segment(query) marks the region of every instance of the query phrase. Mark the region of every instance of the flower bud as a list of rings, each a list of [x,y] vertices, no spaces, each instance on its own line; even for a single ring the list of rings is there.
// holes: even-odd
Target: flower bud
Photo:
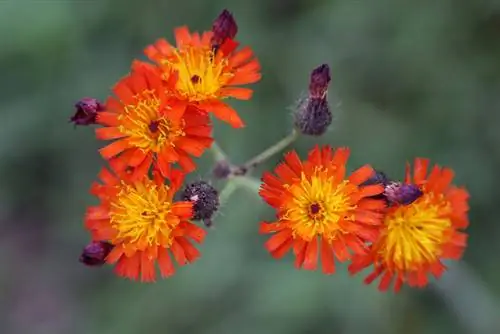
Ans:
[[[331,81],[330,72],[329,66],[326,64],[322,64],[311,72],[309,88],[309,92],[310,98],[325,98],[326,93],[330,82]]]
[[[223,44],[226,39],[234,39],[237,33],[238,29],[236,22],[232,14],[227,10],[225,8],[213,23],[212,28],[213,35],[211,41],[213,48],[217,49],[221,45]]]
[[[304,135],[317,136],[324,134],[332,122],[333,117],[326,99],[324,98],[308,98],[299,107],[295,113],[294,116],[295,127]]]
[[[182,194],[182,200],[193,202],[193,220],[202,220],[208,228],[212,223],[211,219],[213,215],[217,210],[219,206],[219,198],[217,190],[205,181],[196,181],[186,186]]]
[[[384,172],[379,171],[375,170],[375,174],[370,178],[366,181],[362,183],[363,186],[367,185],[380,184],[384,186],[385,187],[390,181]]]
[[[406,184],[399,182],[390,182],[385,188],[384,194],[387,200],[390,204],[409,205],[422,196],[423,192],[421,191],[417,185],[411,184]]]
[[[94,241],[87,245],[83,250],[80,256],[79,261],[84,264],[88,266],[99,266],[104,264],[106,258],[114,246],[107,242],[98,241],[98,242]]]
[[[212,171],[214,178],[219,179],[225,179],[229,177],[232,173],[232,167],[229,162],[225,160],[221,160],[216,162],[215,166]]]
[[[75,115],[70,118],[70,122],[72,122],[76,125],[81,125],[88,126],[86,125],[96,124],[96,119],[97,113],[105,109],[103,104],[94,98],[83,98],[75,104],[76,111]]]

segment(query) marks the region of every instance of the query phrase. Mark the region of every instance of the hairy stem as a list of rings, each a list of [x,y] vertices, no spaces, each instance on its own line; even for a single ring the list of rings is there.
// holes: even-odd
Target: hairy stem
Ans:
[[[293,129],[290,134],[264,151],[248,161],[242,166],[240,168],[244,175],[249,171],[273,156],[280,152],[292,143],[299,137],[299,133],[294,129]]]

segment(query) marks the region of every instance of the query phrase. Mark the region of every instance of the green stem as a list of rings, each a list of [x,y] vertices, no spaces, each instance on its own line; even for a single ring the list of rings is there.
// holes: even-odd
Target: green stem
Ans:
[[[211,152],[215,161],[217,162],[224,161],[228,161],[227,155],[225,153],[217,143],[217,142],[214,141],[210,149]]]
[[[257,195],[258,195],[260,188],[261,183],[256,179],[251,177],[246,176],[243,176],[239,177],[235,177],[232,179],[234,183],[238,186],[242,188],[244,188],[251,192],[252,192]]]
[[[280,152],[292,143],[299,137],[299,134],[294,128],[291,133],[287,136],[264,151],[248,161],[244,165],[239,168],[245,173],[262,163],[276,154]]]
[[[225,206],[229,200],[230,197],[237,188],[238,184],[233,180],[235,179],[229,179],[222,190],[220,191],[219,196],[219,202],[221,207]]]

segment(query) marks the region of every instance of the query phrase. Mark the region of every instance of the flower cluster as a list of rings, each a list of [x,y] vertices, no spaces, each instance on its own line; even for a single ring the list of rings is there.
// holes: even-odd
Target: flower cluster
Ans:
[[[164,278],[172,275],[175,270],[171,256],[180,266],[194,261],[201,255],[191,242],[202,243],[206,233],[204,229],[194,224],[191,220],[203,220],[207,226],[218,207],[218,192],[208,183],[196,183],[186,186],[181,201],[173,199],[183,185],[185,175],[197,169],[193,158],[201,157],[213,142],[210,114],[236,128],[244,127],[243,119],[224,101],[230,97],[246,100],[251,97],[253,90],[240,86],[260,81],[260,64],[249,47],[240,48],[236,40],[237,26],[233,16],[227,11],[223,11],[213,24],[212,30],[201,33],[191,32],[186,26],[175,29],[175,45],[162,38],[145,48],[144,52],[151,62],[133,61],[129,72],[114,85],[111,96],[103,103],[91,98],[85,98],[76,104],[77,111],[70,121],[77,125],[101,125],[95,130],[97,139],[111,141],[98,151],[107,162],[110,168],[103,168],[99,175],[100,182],[92,185],[91,192],[99,201],[99,205],[88,208],[85,218],[85,227],[89,230],[92,241],[83,251],[79,261],[90,266],[116,263],[115,271],[119,275],[134,280],[149,282],[156,280],[156,265]]]
[[[240,48],[235,38],[238,30],[235,18],[225,9],[214,22],[211,30],[200,34],[183,27],[175,29],[175,44],[161,38],[144,49],[149,62],[133,60],[129,73],[116,83],[104,104],[93,98],[85,98],[76,104],[76,114],[69,120],[76,125],[100,125],[95,131],[97,139],[110,141],[98,151],[109,166],[102,168],[98,180],[91,187],[91,193],[99,200],[99,204],[88,208],[85,217],[85,226],[92,240],[83,250],[79,260],[90,267],[113,263],[118,276],[145,282],[155,281],[157,268],[163,278],[175,273],[174,262],[181,266],[199,259],[200,253],[193,243],[202,243],[217,211],[222,202],[217,190],[203,179],[184,185],[185,175],[196,170],[195,158],[199,158],[209,149],[214,150],[216,158],[214,177],[230,182],[238,177],[254,183],[248,174],[257,166],[292,143],[299,135],[320,136],[328,130],[333,118],[327,99],[328,87],[331,81],[330,67],[325,63],[311,71],[307,97],[293,114],[294,126],[290,135],[242,165],[233,165],[214,143],[211,115],[235,128],[244,127],[244,121],[225,99],[231,97],[247,101],[252,95],[252,90],[241,86],[261,80],[260,65],[249,47]],[[404,181],[394,180],[366,164],[348,174],[349,148],[316,145],[303,161],[295,151],[288,152],[274,171],[263,173],[258,195],[277,212],[274,218],[260,223],[259,233],[271,235],[264,246],[278,260],[290,252],[294,255],[296,269],[316,270],[320,267],[324,274],[334,274],[338,262],[349,262],[348,269],[352,276],[369,267],[373,269],[364,281],[368,284],[380,277],[379,290],[385,291],[392,287],[397,293],[404,284],[413,287],[427,286],[431,275],[438,279],[446,269],[442,261],[460,259],[467,245],[468,207],[468,191],[452,184],[454,174],[451,169],[431,165],[428,159],[416,158],[412,168],[408,163]],[[192,221],[202,221],[202,227]]]
[[[301,161],[295,151],[285,155],[284,162],[277,167],[274,174],[265,173],[260,191],[262,198],[277,211],[276,220],[272,222],[261,222],[260,233],[273,234],[266,244],[267,250],[277,259],[293,249],[296,267],[312,270],[317,269],[319,256],[324,274],[332,274],[335,270],[335,259],[341,262],[350,260],[349,273],[355,274],[372,265],[374,271],[364,280],[367,285],[381,275],[379,290],[386,291],[394,281],[394,290],[398,292],[404,283],[414,287],[424,287],[429,281],[429,275],[439,278],[445,270],[444,259],[459,260],[466,246],[467,235],[462,230],[468,226],[468,192],[451,184],[454,174],[451,169],[434,166],[428,174],[431,165],[428,159],[416,158],[412,174],[408,165],[404,182],[389,181],[383,173],[376,172],[367,164],[347,176],[345,167],[350,151],[346,148],[333,149],[327,146],[314,148],[306,161]]]

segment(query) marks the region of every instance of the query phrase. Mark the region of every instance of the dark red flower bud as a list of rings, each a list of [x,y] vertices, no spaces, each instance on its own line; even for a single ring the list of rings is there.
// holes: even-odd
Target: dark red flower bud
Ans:
[[[105,109],[103,104],[94,98],[83,98],[75,104],[76,111],[75,115],[70,118],[70,122],[72,122],[76,125],[87,125],[96,124],[96,119],[97,113],[102,111]]]
[[[232,14],[227,10],[225,8],[213,23],[212,30],[213,34],[211,42],[213,47],[217,48],[227,39],[234,39],[237,33],[238,29],[236,22]]]
[[[222,160],[216,163],[214,168],[212,172],[213,176],[217,179],[226,179],[233,172],[231,166],[228,161]]]
[[[362,186],[369,185],[380,184],[384,186],[385,187],[390,181],[384,172],[379,171],[375,170],[375,174],[370,178],[366,181],[361,184]]]
[[[326,63],[314,69],[311,73],[309,88],[309,94],[311,98],[324,98],[326,94],[328,87],[331,80],[329,67]]]
[[[423,193],[417,185],[411,184],[406,184],[399,182],[390,182],[385,188],[384,194],[388,202],[391,204],[408,205],[412,203],[423,195]]]
[[[325,133],[332,122],[332,114],[329,108],[328,101],[324,98],[309,98],[302,103],[294,114],[295,127],[303,134],[313,136],[319,136]]]
[[[80,262],[88,266],[99,266],[104,264],[106,258],[114,246],[107,242],[103,242],[99,241],[100,242],[93,242],[89,244],[83,249],[82,253],[79,258]]]
[[[193,203],[193,220],[203,220],[206,226],[211,226],[212,222],[211,219],[214,213],[218,210],[219,204],[219,198],[217,190],[205,181],[196,181],[186,186],[186,187],[182,193],[182,199],[185,201],[189,201]]]

